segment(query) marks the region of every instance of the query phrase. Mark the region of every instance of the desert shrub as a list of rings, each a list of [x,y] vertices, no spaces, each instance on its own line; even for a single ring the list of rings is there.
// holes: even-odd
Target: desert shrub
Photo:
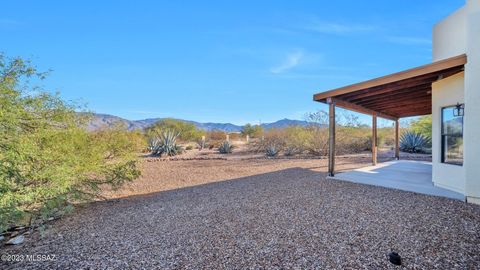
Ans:
[[[278,150],[279,150],[285,146],[285,140],[286,134],[285,129],[276,128],[272,128],[272,129],[267,130],[260,140],[255,140],[258,152],[266,152],[268,146],[275,145]]]
[[[225,154],[232,153],[233,147],[233,145],[228,141],[223,141],[221,145],[220,145],[218,149],[220,153]]]
[[[284,155],[287,156],[293,156],[299,153],[300,151],[293,146],[286,146],[284,150]]]
[[[185,150],[192,150],[193,148],[193,146],[191,145],[189,145],[185,147]]]
[[[319,111],[312,113],[308,113],[305,118],[308,123],[307,129],[309,136],[306,146],[306,150],[311,154],[321,156],[327,155],[328,149],[328,113],[324,111]]]
[[[395,146],[395,132],[393,127],[384,127],[378,129],[377,134],[379,140],[378,141],[378,145],[381,146]]]
[[[285,153],[287,155],[292,155],[304,152],[308,148],[309,148],[314,137],[314,131],[307,127],[295,126],[290,126],[285,128],[285,146],[286,144]]]
[[[230,140],[235,141],[237,141],[241,139],[241,133],[228,133]]]
[[[363,126],[355,127],[351,127],[337,126],[336,133],[336,150],[337,154],[350,154],[359,153],[371,149],[371,128]]]
[[[219,130],[211,130],[206,133],[206,138],[207,144],[209,149],[219,148],[227,138],[227,133],[223,131]]]
[[[186,142],[194,142],[201,138],[201,137],[205,135],[204,131],[199,129],[192,123],[187,122],[179,120],[169,118],[160,120],[156,123],[147,129],[146,131],[150,136],[154,136],[165,131],[172,131],[179,134],[177,139]]]
[[[206,137],[208,140],[215,141],[224,141],[226,138],[226,132],[219,130],[211,130],[206,133]]]
[[[147,147],[147,141],[144,135],[139,131],[129,131],[124,123],[120,122],[116,122],[110,127],[103,127],[91,133],[95,140],[102,140],[109,144],[111,151],[117,151],[107,154],[111,156],[122,154],[127,154],[131,152],[136,152],[138,153],[144,151]],[[122,153],[118,153],[118,151],[122,151]]]
[[[181,153],[182,149],[179,145],[177,145],[176,141],[180,133],[176,133],[172,130],[165,130],[160,132],[156,135],[150,137],[149,142],[149,148],[152,155],[159,156],[165,155],[170,156],[174,156]]]
[[[32,92],[31,80],[42,79],[45,74],[40,73],[27,61],[20,59],[8,59],[0,54],[0,232],[27,219],[29,225],[39,224],[50,217],[67,213],[75,202],[87,201],[99,196],[103,186],[117,188],[127,181],[135,179],[140,173],[138,169],[132,144],[128,143],[118,130],[104,130],[99,133],[88,133],[84,127],[88,120],[86,115],[80,115],[75,111],[81,109],[73,104],[64,102],[58,95],[49,94],[36,87]]]
[[[263,135],[264,131],[263,127],[259,125],[252,125],[248,123],[244,126],[243,127],[241,133],[244,136],[249,136],[252,138],[259,138]]]
[[[408,131],[402,134],[400,141],[400,149],[405,152],[414,153],[416,153],[423,152],[428,143],[428,139],[423,136],[422,134],[409,131]]]

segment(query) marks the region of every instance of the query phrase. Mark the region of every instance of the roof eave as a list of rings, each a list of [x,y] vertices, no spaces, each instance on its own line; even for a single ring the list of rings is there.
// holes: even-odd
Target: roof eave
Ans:
[[[357,91],[388,84],[431,73],[447,69],[465,65],[467,62],[467,57],[465,53],[454,57],[442,60],[421,66],[406,70],[381,77],[350,85],[331,90],[324,92],[318,93],[313,96],[313,100],[323,102],[325,103],[327,98],[350,93]]]

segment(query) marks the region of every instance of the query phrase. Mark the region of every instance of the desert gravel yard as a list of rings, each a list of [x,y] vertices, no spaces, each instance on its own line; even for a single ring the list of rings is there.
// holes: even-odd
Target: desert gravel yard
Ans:
[[[387,261],[387,255],[392,249],[402,255],[404,268],[413,269],[480,269],[480,207],[455,200],[326,179],[326,160],[280,160],[206,161],[145,162],[141,179],[122,190],[108,195],[117,198],[80,207],[71,215],[52,223],[42,239],[37,232],[30,236],[22,246],[2,247],[0,253],[24,255],[31,254],[56,255],[56,261],[7,263],[0,262],[0,269],[225,269],[263,268],[354,269],[396,269]],[[344,159],[338,162],[340,167],[346,169],[360,166],[362,161]]]

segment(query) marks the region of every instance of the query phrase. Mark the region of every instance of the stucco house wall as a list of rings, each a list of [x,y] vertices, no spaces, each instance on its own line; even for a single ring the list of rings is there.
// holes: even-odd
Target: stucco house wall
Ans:
[[[466,43],[467,63],[465,66],[465,106],[464,129],[464,156],[465,162],[464,162],[466,185],[466,191],[467,201],[474,203],[480,204],[480,112],[480,0],[467,0],[467,13],[466,24],[467,34]]]
[[[466,52],[466,18],[467,8],[465,5],[435,25],[433,29],[432,40],[432,59],[434,62],[463,54]]]
[[[432,84],[432,168],[432,178],[435,185],[441,187],[456,191],[465,194],[465,167],[451,164],[445,164],[441,162],[441,112],[442,108],[465,102],[464,101],[464,72],[458,74],[436,82]]]
[[[480,204],[480,144],[478,140],[480,136],[480,0],[467,0],[466,5],[455,12],[434,26],[432,47],[433,61],[437,61],[462,54],[467,54],[467,62],[464,72],[448,78],[438,81],[432,85],[432,158],[433,184],[461,192],[467,197],[467,201]],[[465,103],[464,130],[463,136],[464,162],[463,166],[450,165],[441,163],[441,108],[447,106],[454,105],[458,103]]]

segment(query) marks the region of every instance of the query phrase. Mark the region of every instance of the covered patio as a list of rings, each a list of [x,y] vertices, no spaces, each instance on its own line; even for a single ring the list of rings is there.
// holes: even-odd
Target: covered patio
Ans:
[[[337,106],[342,108],[372,116],[372,165],[377,166],[377,117],[395,121],[395,159],[400,160],[399,119],[406,117],[428,115],[432,113],[432,83],[454,75],[464,71],[464,66],[467,61],[467,56],[461,55],[374,79],[331,90],[314,95],[314,101],[325,103],[329,105],[329,156],[328,173],[330,177],[335,176],[335,112]],[[399,177],[405,181],[414,177],[413,181],[423,181],[429,179],[429,185],[433,187],[432,180],[431,165],[430,170],[427,174],[416,173],[413,169],[408,177],[404,174]],[[393,172],[386,167],[371,168],[375,173],[381,171],[374,178],[370,177],[364,182],[381,181],[379,177],[386,180]],[[340,177],[361,181],[364,174],[356,173],[339,175]],[[398,167],[401,162],[396,165],[390,163],[389,166]]]
[[[398,161],[391,161],[382,163],[375,166],[371,166],[340,173],[335,176],[334,179],[358,183],[385,187],[424,194],[462,200],[464,200],[464,195],[453,191],[434,186],[432,182],[432,166],[430,162],[400,160]]]

